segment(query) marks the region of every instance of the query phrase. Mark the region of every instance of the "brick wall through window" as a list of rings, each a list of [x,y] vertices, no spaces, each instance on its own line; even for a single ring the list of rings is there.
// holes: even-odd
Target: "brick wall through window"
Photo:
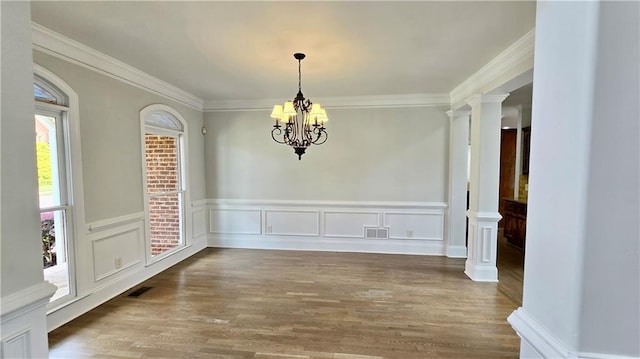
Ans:
[[[179,245],[181,240],[180,218],[181,200],[182,193],[176,193],[180,188],[179,179],[178,144],[178,138],[170,136],[146,134],[145,139],[146,156],[147,188],[149,199],[149,217],[152,255],[156,255]],[[167,194],[162,194],[165,192],[174,192]]]

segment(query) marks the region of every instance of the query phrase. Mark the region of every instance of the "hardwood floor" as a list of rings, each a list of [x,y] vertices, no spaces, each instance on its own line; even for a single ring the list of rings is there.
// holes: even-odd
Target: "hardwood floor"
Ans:
[[[464,260],[441,257],[315,252],[226,249],[208,249],[141,284],[153,288],[136,298],[123,294],[50,333],[50,358],[309,358],[360,359],[387,358],[518,358],[519,339],[506,321],[506,317],[520,305],[522,274],[507,274],[510,266],[522,266],[517,260],[508,260],[511,248],[501,245],[499,254],[501,283],[474,283],[463,274]]]

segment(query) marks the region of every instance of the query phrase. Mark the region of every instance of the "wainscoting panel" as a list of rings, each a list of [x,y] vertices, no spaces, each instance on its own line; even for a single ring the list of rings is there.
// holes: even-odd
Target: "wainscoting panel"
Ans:
[[[446,249],[443,242],[444,215],[447,204],[438,202],[349,202],[274,200],[241,200],[216,199],[207,201],[211,220],[208,242],[209,246],[218,247],[269,249],[336,251],[443,255]],[[390,238],[364,239],[364,227],[389,227]]]
[[[205,209],[197,209],[192,212],[192,235],[194,239],[206,235],[206,226]]]
[[[209,209],[209,227],[210,233],[231,234],[261,234],[261,211],[257,209],[230,209],[221,208],[217,209]]]
[[[360,212],[338,211],[323,211],[324,237],[362,238],[364,238],[364,227],[380,227],[380,216],[378,212]]]
[[[266,233],[270,235],[305,236],[320,236],[320,212],[312,210],[270,210],[265,210],[265,223]]]
[[[3,339],[1,347],[2,347],[2,358],[27,358],[31,357],[30,346],[31,342],[30,335],[30,329],[28,329],[20,332],[7,339]]]
[[[94,272],[94,282],[99,282],[113,275],[136,265],[142,262],[144,245],[143,226],[143,222],[127,224],[123,226],[90,234],[89,238],[92,244],[92,248]]]
[[[49,282],[43,281],[42,282],[10,294],[5,294],[0,299],[0,358],[46,358],[48,354],[47,339],[46,306],[50,298],[55,292],[57,288]]]
[[[394,239],[409,239],[414,240],[418,239],[429,240],[443,240],[443,236],[444,214],[435,212],[416,213],[410,212],[386,212],[384,215],[384,226],[389,228],[389,238]]]

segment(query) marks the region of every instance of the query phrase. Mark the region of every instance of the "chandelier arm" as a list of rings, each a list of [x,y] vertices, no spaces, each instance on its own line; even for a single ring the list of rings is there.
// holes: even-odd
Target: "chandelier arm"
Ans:
[[[317,136],[313,142],[310,142],[315,145],[320,145],[324,143],[325,143],[328,138],[328,133],[322,128],[317,128],[313,130],[314,134]]]
[[[271,131],[272,139],[276,142],[282,144],[287,144],[283,136],[283,140],[281,141],[276,138],[276,136],[278,136],[282,135],[282,131],[283,132],[280,127],[278,127],[274,126],[273,130]]]

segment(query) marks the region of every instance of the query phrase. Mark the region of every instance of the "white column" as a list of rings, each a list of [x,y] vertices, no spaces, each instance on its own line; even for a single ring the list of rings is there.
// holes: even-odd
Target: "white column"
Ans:
[[[35,125],[34,120],[32,42],[31,37],[30,3],[0,1],[1,67],[2,76],[1,88],[0,159],[2,166],[0,176],[0,220],[2,224],[0,228],[0,358],[44,358],[48,357],[46,306],[56,287],[43,280],[41,235],[38,210],[36,160],[34,141]]]
[[[468,256],[465,267],[465,274],[475,281],[492,282],[497,282],[498,276],[496,264],[497,244],[497,222],[502,218],[498,211],[500,152],[500,146],[502,103],[508,94],[498,95],[474,95],[466,101],[472,107],[471,120],[471,163],[470,186],[469,209],[467,213],[469,219],[468,230]]]
[[[467,184],[468,158],[469,128],[471,111],[447,111],[450,121],[449,173],[449,185],[448,204],[449,206],[446,255],[452,258],[466,258],[467,254],[466,239]]]
[[[589,2],[538,2],[536,18],[535,69],[534,77],[526,255],[522,306],[508,318],[522,339],[522,358],[640,358],[640,228],[637,223],[640,216],[640,103],[640,2]]]

